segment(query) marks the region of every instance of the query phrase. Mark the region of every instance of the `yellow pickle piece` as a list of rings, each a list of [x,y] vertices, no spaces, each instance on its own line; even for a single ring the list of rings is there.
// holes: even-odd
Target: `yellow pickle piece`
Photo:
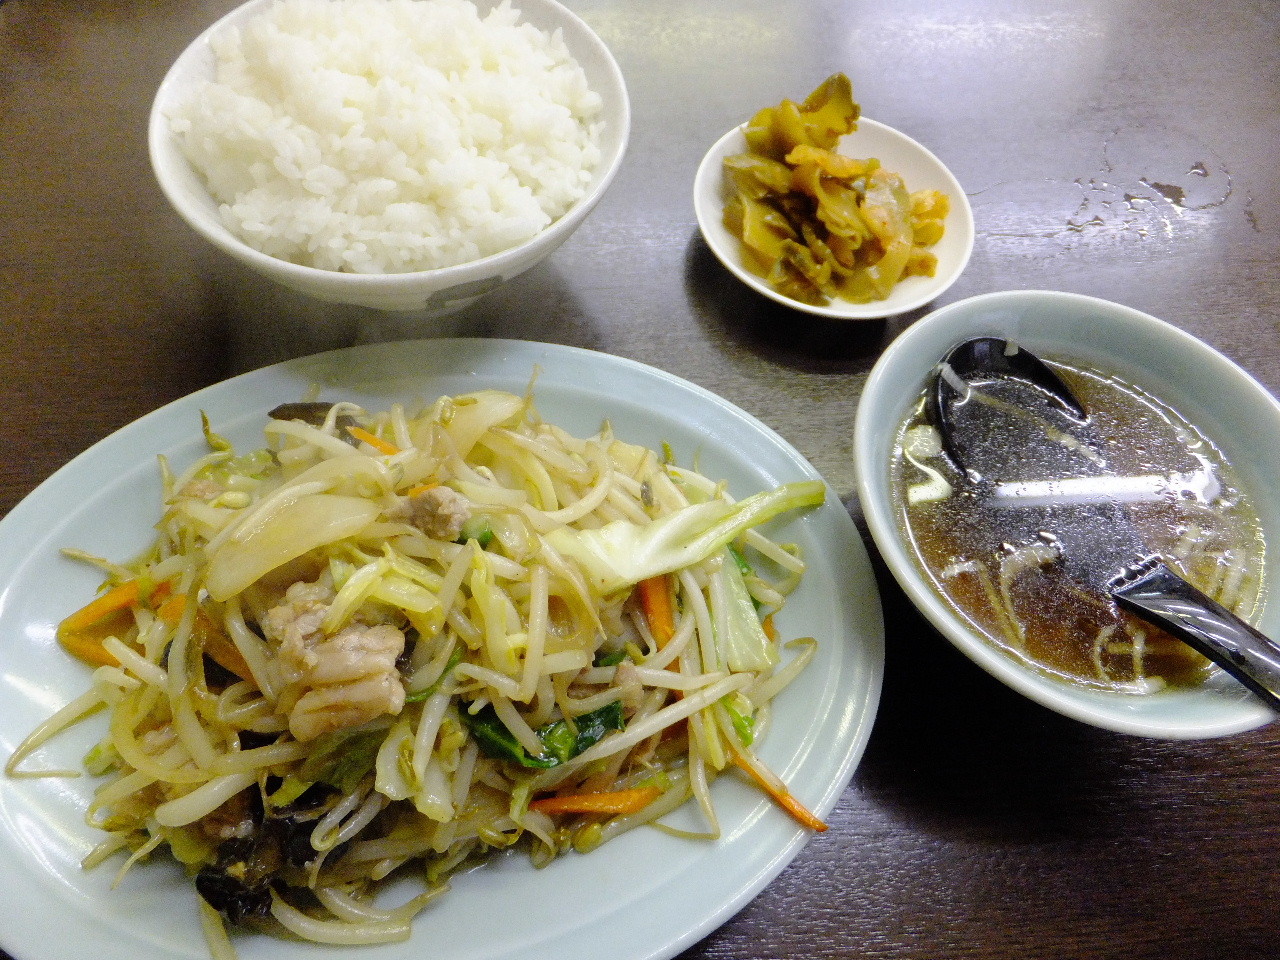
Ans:
[[[888,298],[897,283],[909,276],[934,276],[938,258],[929,249],[943,238],[950,202],[946,194],[935,190],[909,191],[901,176],[883,168],[878,159],[846,156],[837,150],[842,137],[856,130],[860,112],[848,76],[839,72],[827,78],[800,104],[790,100],[759,110],[744,129],[748,152],[726,157],[723,164],[725,191],[724,224],[743,243],[745,265],[782,295],[807,304],[826,305],[836,298],[862,304]]]

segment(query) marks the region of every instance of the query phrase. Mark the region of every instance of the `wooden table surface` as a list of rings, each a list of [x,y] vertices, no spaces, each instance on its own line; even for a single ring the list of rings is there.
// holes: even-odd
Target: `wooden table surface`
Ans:
[[[548,261],[441,327],[305,303],[243,276],[188,231],[162,200],[149,171],[144,128],[153,91],[180,50],[235,0],[0,0],[0,450],[0,511],[7,511],[59,466],[118,427],[190,391],[279,359],[356,342],[461,333],[566,343],[644,361],[715,391],[770,424],[812,461],[856,513],[850,433],[862,383],[884,345],[925,311],[885,322],[825,323],[751,294],[720,267],[698,235],[689,195],[702,151],[761,105],[805,94],[831,71],[848,72],[865,113],[928,144],[964,184],[977,220],[977,246],[965,275],[934,305],[1005,288],[1044,288],[1098,295],[1159,316],[1215,345],[1274,392],[1280,389],[1280,5],[1271,0],[953,0],[566,0],[610,44],[628,80],[634,115],[630,151],[613,188],[577,234]],[[750,906],[684,954],[685,958],[1153,958],[1273,958],[1280,955],[1280,727],[1208,742],[1158,742],[1109,733],[1061,718],[1013,694],[952,650],[882,576],[888,661],[881,707],[868,749],[822,834]],[[20,909],[20,891],[1,891],[0,910]]]

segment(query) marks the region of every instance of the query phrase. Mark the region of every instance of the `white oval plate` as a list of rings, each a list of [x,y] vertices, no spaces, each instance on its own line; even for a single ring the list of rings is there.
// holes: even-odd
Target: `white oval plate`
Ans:
[[[695,213],[702,235],[716,256],[739,279],[767,297],[798,310],[835,319],[877,319],[896,315],[921,307],[941,295],[961,275],[972,253],[975,231],[971,208],[961,185],[945,165],[931,152],[907,135],[863,116],[854,132],[842,138],[836,150],[844,155],[859,158],[878,158],[885,169],[901,174],[909,191],[932,189],[946,193],[951,201],[943,238],[931,249],[939,259],[935,277],[910,277],[898,283],[887,299],[864,304],[836,300],[824,306],[802,303],[779,293],[743,264],[741,241],[729,232],[722,221],[724,204],[722,164],[726,157],[747,151],[743,125],[728,132],[706,153],[696,173],[693,192]]]
[[[205,450],[198,415],[206,411],[214,429],[246,451],[261,446],[266,411],[319,385],[324,399],[352,399],[373,409],[491,386],[523,393],[537,367],[536,401],[547,420],[587,435],[609,418],[618,437],[656,447],[668,441],[683,464],[695,462],[739,496],[818,474],[787,442],[750,415],[695,385],[635,362],[569,347],[496,340],[432,340],[351,348],[276,365],[213,386],[166,406],[108,437],[58,471],[0,522],[0,745],[6,758],[30,729],[86,687],[90,671],[61,653],[53,634],[58,621],[93,595],[97,573],[59,555],[69,545],[124,560],[149,545],[161,494],[155,455],[165,453],[178,470]],[[810,836],[742,779],[727,775],[712,786],[724,834],[718,842],[682,840],[647,828],[631,832],[588,856],[568,855],[537,872],[523,856],[507,857],[455,879],[453,889],[418,917],[409,943],[355,949],[286,942],[263,936],[236,937],[241,958],[435,960],[654,960],[673,956],[731,917],[790,862]],[[100,836],[82,822],[92,779],[0,779],[0,889],[9,891],[10,907],[0,912],[0,945],[18,960],[206,958],[193,886],[166,857],[134,868],[115,891],[110,888],[119,860],[86,872],[78,864]],[[779,698],[761,755],[820,817],[832,809],[862,755],[878,703],[883,663],[883,631],[877,588],[861,538],[838,497],[829,490],[826,504],[780,528],[805,551],[810,571],[778,621],[783,635],[819,638],[815,663]],[[38,765],[77,768],[84,752],[105,730],[97,717],[40,752]]]

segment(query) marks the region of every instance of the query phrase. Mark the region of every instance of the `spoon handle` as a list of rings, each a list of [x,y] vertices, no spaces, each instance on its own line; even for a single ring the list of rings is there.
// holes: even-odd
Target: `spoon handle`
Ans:
[[[1280,646],[1172,571],[1162,563],[1155,563],[1146,572],[1112,589],[1111,593],[1120,605],[1192,646],[1256,694],[1273,710],[1280,711]]]

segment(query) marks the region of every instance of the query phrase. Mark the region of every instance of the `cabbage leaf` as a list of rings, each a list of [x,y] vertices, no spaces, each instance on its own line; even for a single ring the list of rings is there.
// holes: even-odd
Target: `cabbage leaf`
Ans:
[[[734,503],[718,499],[684,507],[645,525],[619,519],[596,529],[559,528],[544,535],[551,548],[574,560],[601,592],[606,593],[629,587],[645,579],[679,570],[707,559],[743,533],[788,511],[821,505],[825,498],[825,485],[815,480],[793,482]]]

